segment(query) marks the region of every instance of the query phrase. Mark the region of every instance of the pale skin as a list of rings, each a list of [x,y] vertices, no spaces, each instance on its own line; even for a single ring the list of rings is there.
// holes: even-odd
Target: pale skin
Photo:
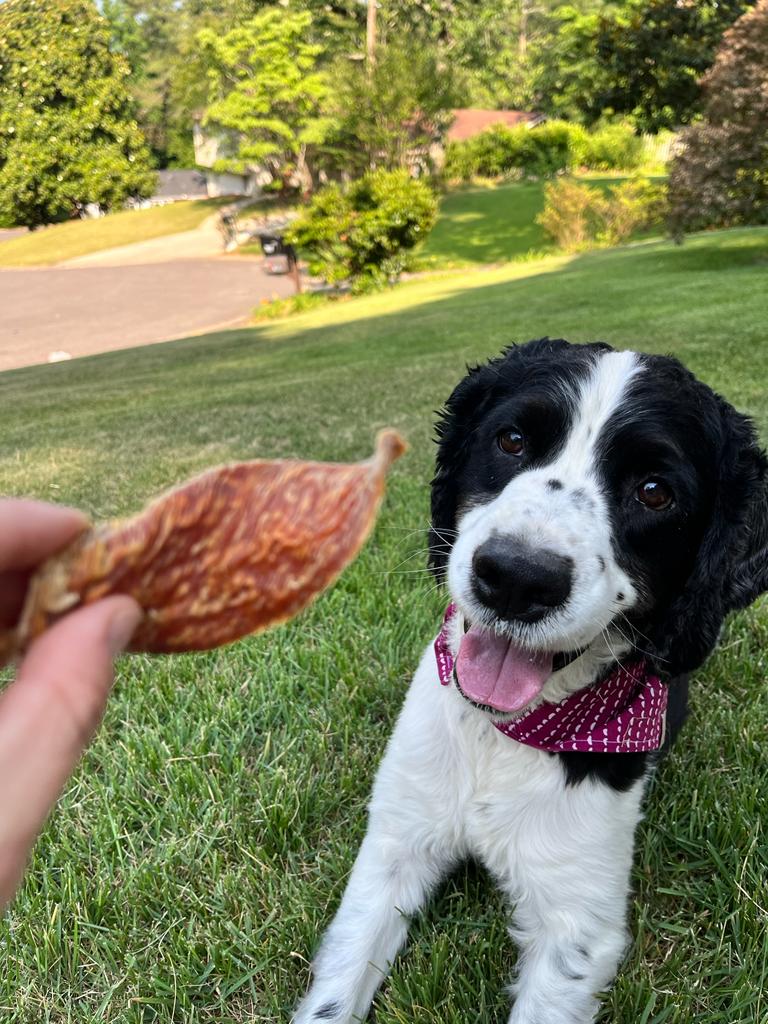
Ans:
[[[7,906],[20,882],[33,845],[50,812],[100,722],[112,686],[114,658],[125,648],[142,615],[133,599],[117,595],[75,611],[63,618],[35,641],[17,667],[14,680],[0,695],[0,912]],[[30,575],[40,563],[70,542],[86,526],[84,516],[76,510],[26,500],[0,499],[0,628],[11,626],[16,622]]]

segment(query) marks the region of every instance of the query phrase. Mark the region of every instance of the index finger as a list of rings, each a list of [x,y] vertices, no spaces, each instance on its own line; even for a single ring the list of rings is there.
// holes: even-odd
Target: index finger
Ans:
[[[83,513],[75,509],[27,499],[0,499],[0,572],[32,568],[62,548],[87,527],[88,519]]]

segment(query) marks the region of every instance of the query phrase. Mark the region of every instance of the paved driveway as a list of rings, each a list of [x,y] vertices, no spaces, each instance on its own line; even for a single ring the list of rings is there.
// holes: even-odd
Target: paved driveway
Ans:
[[[64,352],[73,357],[169,340],[218,328],[232,327],[245,323],[252,309],[263,298],[290,295],[293,286],[287,277],[265,275],[258,259],[234,257],[112,267],[21,269],[0,270],[0,370],[48,361],[51,353]]]

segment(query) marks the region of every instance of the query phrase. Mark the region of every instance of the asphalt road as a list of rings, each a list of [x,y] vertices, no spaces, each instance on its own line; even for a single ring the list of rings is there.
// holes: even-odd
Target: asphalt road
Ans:
[[[245,323],[253,307],[262,299],[292,294],[292,284],[286,276],[266,276],[258,259],[235,257],[178,261],[142,265],[72,268],[0,269],[0,370],[49,361],[51,353],[65,353],[73,357],[159,342]]]

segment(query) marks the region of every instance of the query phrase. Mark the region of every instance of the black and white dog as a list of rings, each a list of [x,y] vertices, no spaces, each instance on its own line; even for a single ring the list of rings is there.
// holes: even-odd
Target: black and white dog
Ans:
[[[545,339],[507,350],[488,364],[472,369],[451,395],[438,428],[439,449],[432,493],[431,563],[447,580],[453,603],[440,636],[422,658],[375,782],[368,829],[341,905],[315,960],[313,985],[296,1013],[297,1024],[326,1020],[342,1024],[365,1018],[374,995],[406,936],[407,922],[447,871],[464,858],[477,857],[509,896],[520,957],[510,1024],[582,1024],[595,1018],[598,992],[611,982],[627,943],[626,920],[633,839],[648,774],[685,719],[687,675],[711,654],[727,612],[745,606],[768,587],[768,465],[750,422],[673,359]]]

